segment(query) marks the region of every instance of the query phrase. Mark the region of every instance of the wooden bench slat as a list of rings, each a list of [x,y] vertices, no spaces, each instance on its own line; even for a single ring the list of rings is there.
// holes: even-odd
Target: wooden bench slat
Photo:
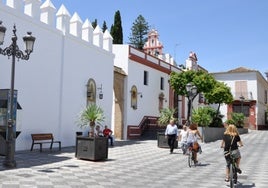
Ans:
[[[49,142],[50,146],[50,150],[52,149],[53,143],[55,143],[59,144],[59,150],[61,150],[61,141],[54,141],[54,138],[52,133],[40,133],[36,134],[31,134],[32,140],[31,152],[33,150],[33,146],[37,144],[41,145],[40,146],[40,152],[42,152],[42,145],[44,144],[48,144]],[[51,141],[48,141],[49,140]]]

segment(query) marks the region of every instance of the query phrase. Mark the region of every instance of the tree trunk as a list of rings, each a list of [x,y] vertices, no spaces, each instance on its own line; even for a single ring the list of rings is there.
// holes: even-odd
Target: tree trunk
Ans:
[[[90,122],[90,126],[89,137],[94,137],[95,133],[94,126],[95,128],[95,122]]]

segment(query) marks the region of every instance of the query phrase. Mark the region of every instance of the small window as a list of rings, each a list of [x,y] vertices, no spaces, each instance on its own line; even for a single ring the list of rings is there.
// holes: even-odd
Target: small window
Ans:
[[[94,80],[95,79],[90,78],[88,81],[87,86],[87,103],[88,105],[92,103],[95,103],[96,101],[96,84]]]
[[[144,85],[148,85],[148,72],[146,71],[144,71]]]
[[[164,79],[165,78],[161,77],[160,82],[160,89],[163,90],[164,90]]]

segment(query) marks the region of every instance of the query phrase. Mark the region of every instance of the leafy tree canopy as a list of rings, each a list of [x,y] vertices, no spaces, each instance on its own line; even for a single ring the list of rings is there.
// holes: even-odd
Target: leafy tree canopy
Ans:
[[[184,71],[179,73],[175,72],[172,72],[170,76],[170,84],[171,86],[174,90],[176,94],[188,97],[188,94],[186,89],[186,85],[189,83],[191,83],[197,87],[197,95],[202,92],[204,93],[209,92],[212,90],[216,82],[216,81],[213,76],[204,71],[200,70],[196,71],[192,70],[187,70],[189,71]]]
[[[213,88],[210,92],[206,93],[205,94],[206,102],[212,104],[219,104],[223,103],[228,104],[232,103],[233,99],[232,93],[231,92],[230,87],[228,87],[225,83],[217,81],[214,86]]]

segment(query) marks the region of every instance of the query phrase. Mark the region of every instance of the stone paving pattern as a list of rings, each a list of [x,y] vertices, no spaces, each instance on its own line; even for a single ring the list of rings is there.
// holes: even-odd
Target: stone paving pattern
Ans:
[[[181,188],[222,188],[229,187],[228,183],[224,182],[225,174],[225,161],[223,155],[223,151],[220,147],[220,140],[209,143],[202,143],[203,153],[198,155],[199,165],[195,167],[189,168],[187,162],[187,157],[183,155],[180,149],[176,149],[173,154],[169,154],[169,149],[163,148],[157,148],[157,140],[146,140],[142,141],[116,141],[114,147],[109,147],[108,159],[104,161],[100,161],[96,162],[84,160],[79,160],[75,158],[75,147],[64,147],[60,153],[56,148],[51,151],[45,149],[41,154],[38,150],[16,152],[15,158],[17,163],[17,167],[13,169],[6,169],[1,165],[4,159],[4,155],[0,157],[0,188],[87,188],[132,188],[136,187],[145,188],[149,187],[156,188],[170,188],[174,187]],[[238,178],[237,188],[252,188],[250,187],[264,188],[268,188],[268,152],[267,148],[268,140],[268,131],[249,131],[249,134],[240,135],[244,143],[244,147],[240,148],[242,156],[241,165],[242,173]]]

